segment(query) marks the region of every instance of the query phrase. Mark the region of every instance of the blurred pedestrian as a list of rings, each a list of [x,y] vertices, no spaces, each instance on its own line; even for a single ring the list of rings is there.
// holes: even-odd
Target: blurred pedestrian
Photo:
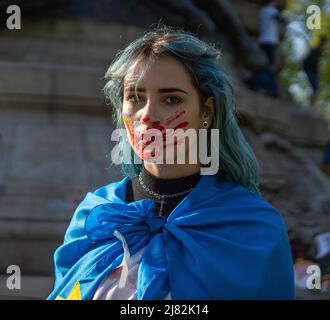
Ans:
[[[281,24],[285,26],[286,22],[280,12],[285,8],[285,1],[276,0],[272,0],[266,2],[266,3],[259,13],[259,25],[260,31],[258,39],[259,45],[267,58],[267,66],[257,71],[251,76],[244,80],[249,90],[260,91],[269,96],[276,98],[278,95],[278,87],[276,74],[278,73],[279,69],[276,64],[277,58],[276,60],[277,53],[281,38],[281,34],[279,26]]]
[[[311,96],[310,103],[313,106],[315,103],[317,98],[317,94],[319,90],[319,64],[320,58],[322,54],[323,49],[328,39],[324,36],[322,36],[319,43],[317,47],[313,48],[311,48],[308,54],[304,60],[303,63],[303,69],[306,74],[312,88],[313,92]]]
[[[329,140],[325,148],[324,152],[324,156],[323,161],[321,165],[321,168],[325,174],[326,173],[330,178],[330,140]]]
[[[279,9],[282,9],[283,6],[282,1],[276,0],[271,0],[266,2],[266,5],[260,10],[259,15],[259,20],[260,32],[258,40],[260,47],[267,56],[270,67],[273,67],[275,63],[275,58],[277,49],[280,43],[280,35],[279,24],[286,24],[285,20],[281,14]]]

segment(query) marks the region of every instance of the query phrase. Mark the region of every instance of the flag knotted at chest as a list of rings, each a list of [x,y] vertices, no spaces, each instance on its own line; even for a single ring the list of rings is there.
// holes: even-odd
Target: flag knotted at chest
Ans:
[[[173,210],[167,219],[153,214],[154,202],[149,199],[126,203],[125,198],[128,177],[87,194],[76,210],[64,238],[64,242],[54,253],[55,271],[55,282],[54,289],[47,299],[67,298],[74,288],[79,288],[82,299],[92,299],[95,292],[105,278],[120,265],[125,257],[125,245],[129,250],[129,254],[133,255],[144,247],[138,271],[137,290],[137,299],[164,299],[169,292],[173,299],[294,299],[293,264],[284,222],[280,214],[264,200],[236,183],[210,176],[202,176],[201,180],[188,196]],[[122,237],[122,242],[118,237],[119,233]]]
[[[110,203],[99,205],[93,209],[87,217],[85,224],[86,235],[94,244],[99,241],[119,241],[113,234],[117,230],[124,237],[129,249],[137,242],[144,243],[143,239],[151,239],[145,249],[138,275],[137,292],[138,299],[163,299],[169,291],[168,276],[164,237],[160,234],[167,221],[166,217],[154,215],[155,203],[151,200],[147,199],[134,202],[128,205],[124,204]],[[158,285],[153,285],[156,281]]]

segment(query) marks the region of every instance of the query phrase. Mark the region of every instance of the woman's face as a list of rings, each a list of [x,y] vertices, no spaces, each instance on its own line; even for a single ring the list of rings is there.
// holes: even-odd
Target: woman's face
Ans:
[[[135,63],[125,77],[124,82],[123,107],[122,114],[129,141],[134,150],[143,160],[147,161],[151,159],[162,149],[165,160],[165,153],[174,150],[173,145],[179,145],[183,143],[184,139],[173,141],[169,139],[170,133],[180,128],[184,131],[191,129],[196,130],[197,135],[202,123],[198,93],[193,84],[191,76],[183,64],[169,55],[162,55],[154,60],[143,76],[139,80],[136,93],[134,89],[138,76],[135,68],[139,68],[139,63]],[[186,154],[191,144],[191,141],[186,141],[184,149]],[[156,131],[160,133],[155,139],[148,136],[147,131],[153,135]],[[156,129],[160,131],[151,130],[149,129]],[[165,129],[174,129],[169,131]],[[149,148],[152,146],[157,148]]]

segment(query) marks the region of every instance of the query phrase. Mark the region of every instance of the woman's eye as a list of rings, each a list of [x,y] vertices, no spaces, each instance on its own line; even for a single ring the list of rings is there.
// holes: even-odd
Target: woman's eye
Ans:
[[[142,97],[134,95],[127,97],[127,101],[128,101],[135,104],[136,103],[141,102],[143,100]]]
[[[167,97],[165,100],[166,103],[169,104],[177,104],[181,102],[181,99],[177,97]]]

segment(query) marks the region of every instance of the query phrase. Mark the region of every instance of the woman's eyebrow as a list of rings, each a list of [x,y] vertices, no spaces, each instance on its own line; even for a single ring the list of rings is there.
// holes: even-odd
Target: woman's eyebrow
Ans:
[[[177,88],[162,88],[158,90],[158,92],[163,93],[179,92],[180,92],[184,93],[188,95],[189,94],[185,91],[181,89]]]
[[[161,93],[166,93],[181,92],[186,94],[187,95],[189,94],[185,91],[181,89],[173,87],[169,87],[171,88],[162,88],[158,89],[158,92]],[[130,86],[124,91],[135,91],[135,87],[134,86]],[[136,88],[137,91],[144,92],[146,91],[145,88],[137,87],[139,88]]]

